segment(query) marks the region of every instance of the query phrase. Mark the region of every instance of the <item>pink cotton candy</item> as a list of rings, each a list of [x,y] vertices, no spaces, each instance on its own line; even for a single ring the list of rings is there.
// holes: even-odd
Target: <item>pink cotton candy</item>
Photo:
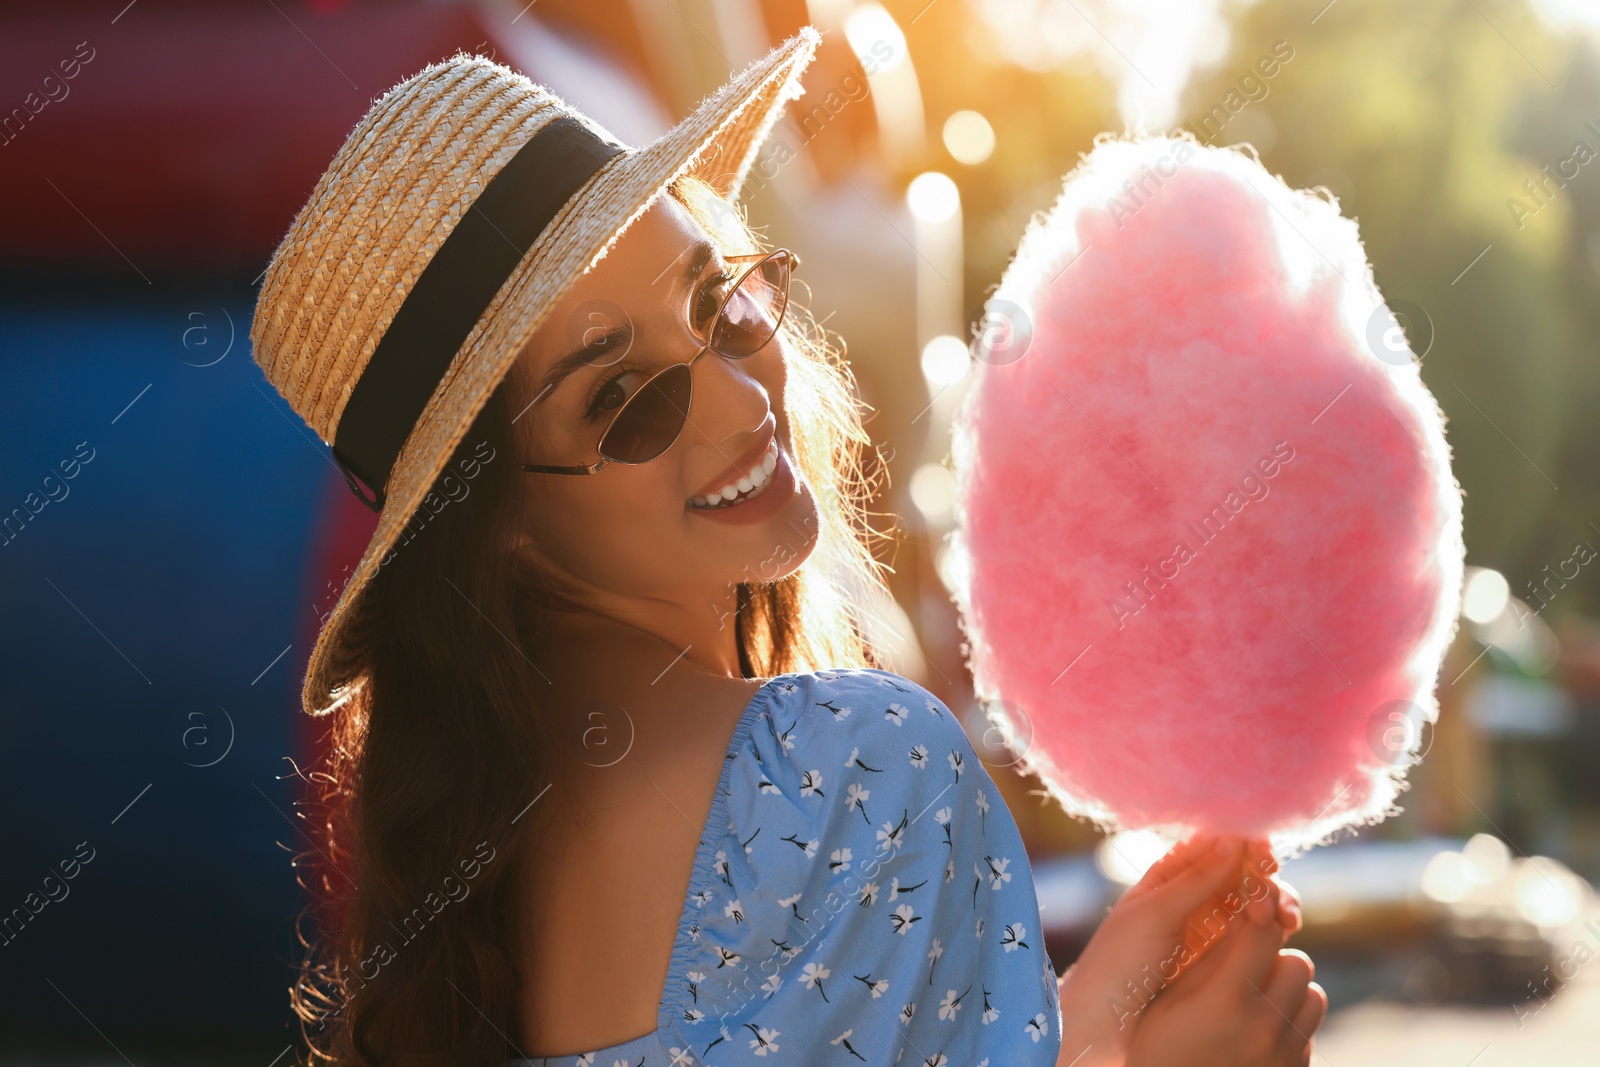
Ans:
[[[1208,148],[1185,135],[1101,139],[1067,180],[1053,209],[1034,218],[989,305],[952,443],[957,480],[956,593],[978,693],[1026,751],[1018,767],[1036,772],[1068,809],[1108,829],[1149,829],[1175,838],[1196,830],[1266,835],[1285,854],[1390,815],[1437,711],[1435,679],[1457,623],[1463,567],[1460,490],[1452,475],[1443,417],[1405,337],[1377,289],[1355,224],[1329,194],[1291,190],[1244,148]]]

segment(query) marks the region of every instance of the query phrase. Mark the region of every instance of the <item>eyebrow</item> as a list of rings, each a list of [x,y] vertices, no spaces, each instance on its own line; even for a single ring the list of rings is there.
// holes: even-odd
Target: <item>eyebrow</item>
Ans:
[[[616,326],[578,346],[555,361],[543,377],[533,403],[538,403],[550,394],[570,375],[630,342],[634,335],[631,323]],[[716,248],[709,242],[701,240],[689,247],[688,261],[681,272],[669,298],[685,291],[702,272],[716,254]]]

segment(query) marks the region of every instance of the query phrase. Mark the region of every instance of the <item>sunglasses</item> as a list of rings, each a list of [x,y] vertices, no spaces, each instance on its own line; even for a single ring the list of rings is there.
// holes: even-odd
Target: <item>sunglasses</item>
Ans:
[[[598,443],[601,459],[592,464],[576,466],[520,464],[523,471],[574,475],[595,474],[610,463],[640,464],[659,457],[676,441],[686,423],[692,395],[692,367],[705,353],[713,351],[729,359],[744,359],[761,350],[775,335],[786,311],[791,274],[799,265],[799,257],[789,249],[780,248],[771,252],[724,256],[730,262],[756,260],[740,277],[719,306],[708,335],[703,337],[690,325],[690,333],[705,342],[692,358],[657,371],[613,413]]]

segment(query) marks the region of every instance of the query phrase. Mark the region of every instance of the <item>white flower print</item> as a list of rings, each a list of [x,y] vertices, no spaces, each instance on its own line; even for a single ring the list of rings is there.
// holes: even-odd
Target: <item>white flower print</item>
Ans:
[[[847,810],[859,808],[864,820],[870,824],[865,808],[865,801],[870,798],[870,790],[865,789],[858,783],[851,783],[848,788],[846,806]]]
[[[794,906],[802,897],[804,893],[797,893],[792,896],[787,898],[782,898],[776,901],[777,906],[784,908],[788,908],[792,910]]]
[[[842,873],[850,868],[852,855],[851,851],[848,846],[832,851],[829,866],[831,873],[836,874]]]
[[[698,1008],[686,1009],[683,1013],[683,1017],[686,1022],[697,1023],[701,1021],[705,1018],[704,1012]]]
[[[859,758],[859,747],[852,748],[851,753],[843,765],[846,767],[853,767],[876,773],[883,773],[881,768],[871,767]]]
[[[885,711],[885,718],[889,721],[893,722],[897,727],[902,727],[909,716],[909,710],[897,703],[891,703]]]
[[[924,702],[927,709],[937,717],[944,714],[942,707],[937,701],[930,699]]]
[[[1029,947],[1024,939],[1025,929],[1022,923],[1012,923],[1006,925],[1002,943],[1005,952],[1013,952],[1017,947],[1025,948]]]
[[[999,890],[1003,882],[1009,882],[1012,876],[1007,869],[1009,865],[1009,858],[997,858],[985,856],[985,861],[989,867],[989,876],[991,880],[991,889],[995,891]]]
[[[719,1036],[708,1044],[701,1051],[702,1056],[711,1049],[724,1042],[731,1042],[732,1038],[727,1029],[726,1025],[719,1025]]]
[[[881,998],[887,991],[889,987],[888,981],[880,979],[876,980],[869,975],[852,976],[858,981],[862,982],[868,989],[873,999]]]
[[[763,777],[758,784],[758,791],[764,794],[781,794],[781,789],[772,782]]]
[[[990,807],[985,794],[981,787],[976,793],[976,805],[981,815],[986,815]]]
[[[861,894],[858,899],[858,903],[863,906],[870,906],[876,902],[880,887],[875,882],[868,882],[863,886]]]
[[[728,877],[728,871],[727,856],[724,850],[719,849],[716,853],[712,867],[714,872],[725,881]]]
[[[948,757],[948,761],[955,774],[958,782],[964,767],[964,762],[961,753],[957,750],[952,750]]]
[[[698,998],[698,985],[705,980],[705,976],[703,972],[695,971],[688,971],[686,974],[688,990],[691,996],[691,999],[697,1002]]]
[[[991,1005],[989,998],[989,992],[986,987],[982,992],[983,1002],[983,1010],[981,1016],[982,1021],[986,1026],[1000,1017],[1000,1013],[998,1009]]]
[[[801,797],[808,797],[813,795],[826,796],[822,791],[823,777],[820,770],[813,769],[803,774],[800,789]]]
[[[745,916],[740,902],[736,897],[726,905],[723,913],[725,916],[733,919],[736,924],[745,921]]]
[[[940,1052],[923,1061],[923,1067],[947,1067],[949,1061],[944,1053]]]
[[[904,832],[908,819],[908,813],[904,813],[898,826],[886,821],[876,835],[877,840],[892,849],[899,849],[904,843]]]
[[[926,879],[913,885],[901,888],[899,881],[898,876],[892,877],[891,891],[887,899],[891,901],[896,899],[903,893],[908,893],[926,884]]]
[[[903,935],[907,933],[916,921],[920,921],[922,917],[916,915],[913,908],[908,904],[901,904],[892,915],[890,921],[896,933]]]
[[[795,744],[793,732],[797,723],[792,723],[791,726],[780,734],[775,734],[776,738],[785,752],[792,750]],[[776,730],[776,723],[771,720],[770,716],[764,715],[763,718],[767,718],[773,729]]]
[[[739,953],[720,946],[713,946],[719,958],[717,966],[719,969],[725,966],[730,966],[737,963],[742,957]]]
[[[967,991],[963,991],[959,996],[954,989],[949,989],[944,1000],[940,1004],[938,1016],[941,1020],[954,1021],[955,1018]]]
[[[671,1056],[668,1067],[694,1067],[694,1058],[691,1050],[674,1046],[669,1049]]]
[[[946,862],[945,882],[953,881],[954,873],[954,860],[953,855]]]
[[[793,835],[787,835],[781,839],[790,843],[801,849],[806,858],[813,858],[820,843],[818,838],[803,842]]]
[[[696,908],[702,908],[712,897],[712,892],[708,889],[696,891],[690,898],[692,905]]]
[[[783,982],[783,977],[778,974],[771,974],[763,984],[761,988],[765,990],[769,998],[773,994],[780,988]]]
[[[596,1054],[595,1052],[590,1052],[578,1057],[576,1061],[576,1065],[591,1065],[594,1063]]]
[[[949,806],[939,810],[935,815],[936,822],[942,827],[945,845],[953,851],[953,824],[954,808]]]
[[[912,766],[919,770],[925,769],[927,765],[928,748],[924,745],[918,744],[910,750],[909,756]]]
[[[834,706],[831,701],[820,701],[817,705],[827,709],[833,714],[835,721],[841,721],[849,717],[852,713],[853,709],[847,706],[841,707]]]
[[[976,923],[975,937],[981,940],[984,929],[984,920],[982,916],[979,916]]]
[[[1048,1032],[1047,1018],[1042,1012],[1035,1015],[1033,1019],[1029,1021],[1024,1030],[1033,1040],[1037,1044],[1041,1037]]]
[[[831,970],[816,962],[810,962],[804,967],[799,979],[802,984],[808,989],[815,988],[822,996],[824,1001],[828,1000],[825,989],[821,983],[831,975]]]
[[[932,971],[943,954],[943,947],[939,938],[933,938],[931,942],[931,947],[927,955],[930,960],[930,966],[929,983],[932,984]]]
[[[756,1035],[749,1042],[749,1046],[757,1056],[765,1056],[770,1052],[777,1052],[780,1046],[775,1042],[781,1031],[767,1028],[758,1028],[755,1024],[747,1023],[746,1028]]]
[[[914,1015],[915,1011],[915,1006],[914,1002],[907,1002],[902,1008],[899,1017],[902,1025],[908,1024]]]
[[[863,1059],[851,1045],[847,1039],[853,1034],[853,1027],[845,1031],[837,1037],[831,1040],[830,1044],[838,1046],[841,1045],[858,1059]]]

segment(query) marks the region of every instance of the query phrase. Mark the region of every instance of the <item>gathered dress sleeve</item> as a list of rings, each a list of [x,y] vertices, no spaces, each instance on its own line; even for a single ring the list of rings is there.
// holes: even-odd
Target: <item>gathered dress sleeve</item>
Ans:
[[[696,978],[693,1003],[674,1024],[685,1046],[707,1064],[918,1064],[930,1067],[1047,1067],[1059,1058],[1061,1020],[1055,972],[1044,946],[1031,868],[1015,822],[957,718],[924,687],[888,671],[854,668],[788,676],[773,691],[728,770],[723,809],[727,819],[697,906],[708,920],[696,930],[694,959],[682,961]]]

